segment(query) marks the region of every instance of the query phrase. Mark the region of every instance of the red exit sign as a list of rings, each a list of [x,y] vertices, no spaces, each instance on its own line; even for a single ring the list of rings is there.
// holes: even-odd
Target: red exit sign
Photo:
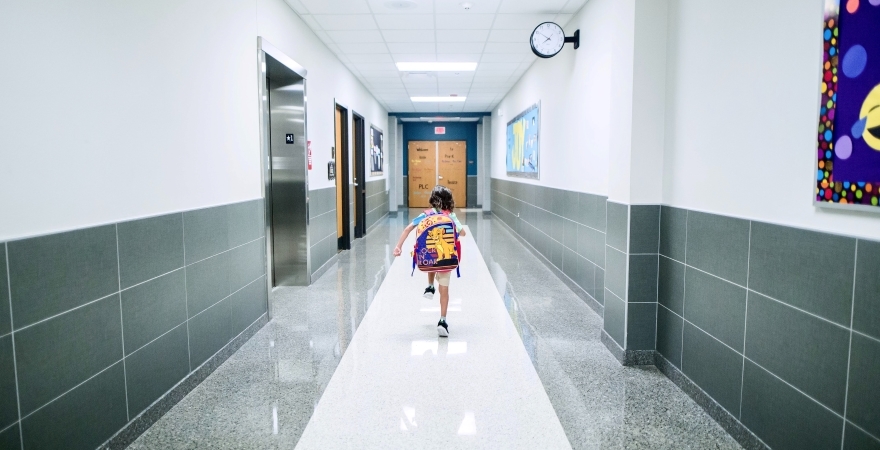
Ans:
[[[445,135],[446,133],[446,127],[435,127],[435,134],[438,135]]]

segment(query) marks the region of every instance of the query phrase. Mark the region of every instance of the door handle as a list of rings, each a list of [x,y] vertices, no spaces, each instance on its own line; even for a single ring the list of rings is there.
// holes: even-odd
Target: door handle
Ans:
[[[352,184],[356,187],[358,186],[358,183],[356,183]]]
[[[444,178],[441,176],[437,177],[442,180]]]

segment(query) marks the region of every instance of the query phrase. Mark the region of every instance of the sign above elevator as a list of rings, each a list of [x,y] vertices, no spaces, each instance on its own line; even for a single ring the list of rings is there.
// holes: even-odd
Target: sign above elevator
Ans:
[[[294,144],[294,134],[286,134],[286,144]]]

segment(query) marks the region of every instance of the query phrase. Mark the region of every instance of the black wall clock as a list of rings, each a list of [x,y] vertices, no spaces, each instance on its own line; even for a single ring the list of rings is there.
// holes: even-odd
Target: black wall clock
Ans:
[[[533,53],[542,58],[551,58],[561,51],[565,43],[572,42],[575,49],[579,48],[579,30],[575,31],[574,35],[570,37],[566,37],[563,30],[558,24],[551,22],[545,22],[538,25],[534,30],[530,38],[530,42]]]

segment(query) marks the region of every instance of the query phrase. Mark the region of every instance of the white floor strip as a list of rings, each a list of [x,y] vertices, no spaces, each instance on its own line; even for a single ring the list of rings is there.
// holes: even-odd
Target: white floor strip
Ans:
[[[438,338],[436,327],[439,316],[439,292],[433,301],[422,298],[427,276],[418,271],[410,278],[411,260],[407,255],[415,240],[412,234],[404,247],[405,255],[397,258],[340,362],[296,448],[300,449],[375,448],[438,448],[571,449],[570,444],[498,293],[476,245],[469,235],[463,239],[462,278],[452,277],[448,318],[450,338]]]

